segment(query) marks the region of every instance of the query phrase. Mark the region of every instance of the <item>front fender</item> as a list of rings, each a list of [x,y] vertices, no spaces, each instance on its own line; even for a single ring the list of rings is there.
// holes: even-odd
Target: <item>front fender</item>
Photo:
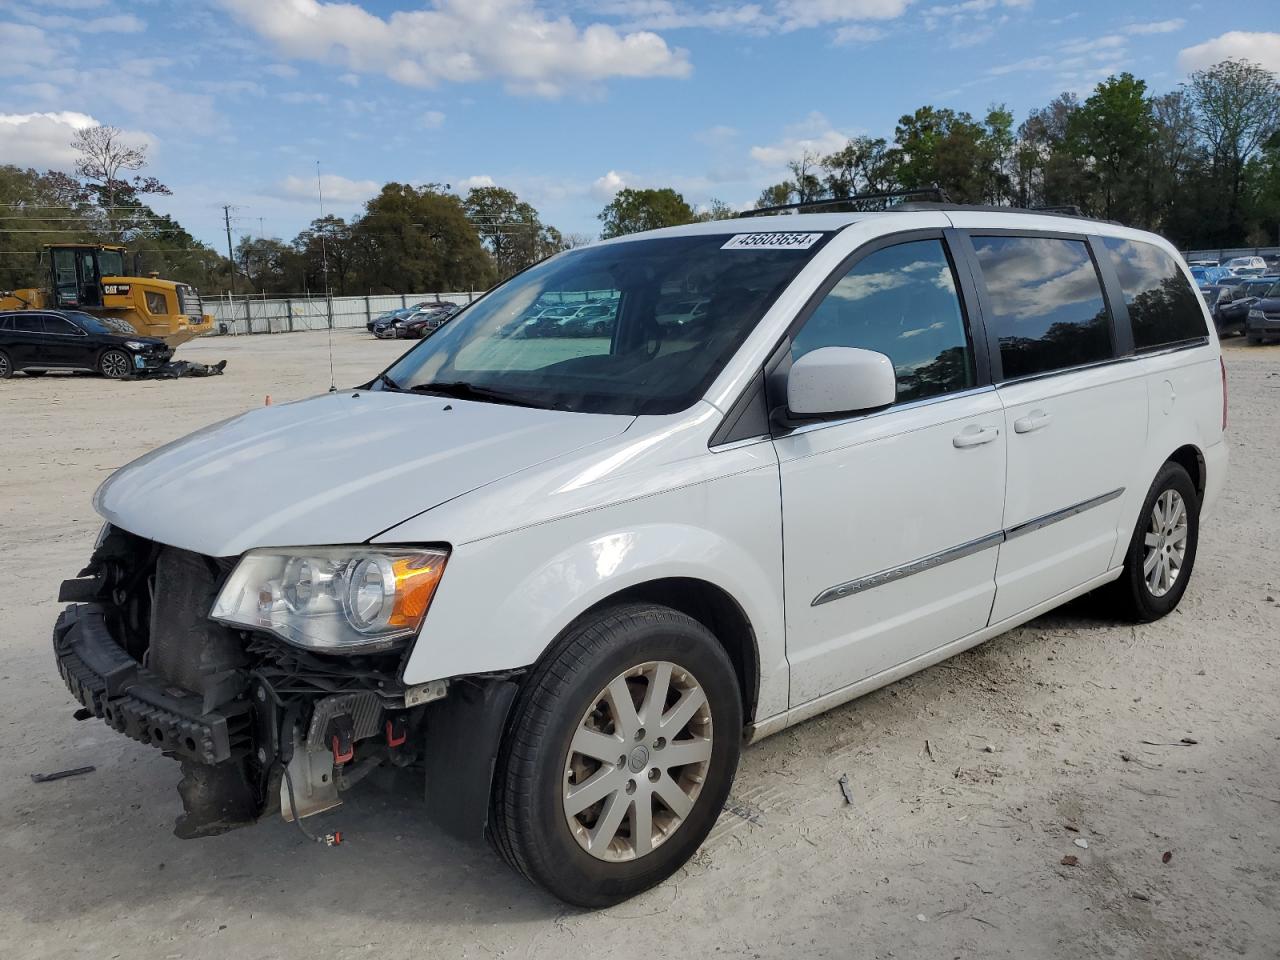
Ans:
[[[761,674],[757,715],[763,718],[786,708],[786,665],[783,634],[780,503],[776,468],[767,467],[541,524],[459,546],[450,558],[438,594],[404,670],[405,683],[416,684],[450,677],[523,668],[535,662],[568,624],[588,609],[626,588],[664,578],[692,578],[714,584],[739,602],[755,633]]]

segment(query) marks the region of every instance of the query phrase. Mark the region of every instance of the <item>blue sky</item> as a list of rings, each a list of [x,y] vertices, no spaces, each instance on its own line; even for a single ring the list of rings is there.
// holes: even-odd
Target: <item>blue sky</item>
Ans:
[[[234,233],[291,238],[318,213],[314,165],[320,160],[329,212],[351,217],[383,182],[495,183],[513,188],[564,232],[597,233],[596,214],[619,186],[673,185],[696,205],[716,198],[743,206],[783,175],[786,160],[807,148],[825,151],[860,133],[891,137],[897,116],[925,103],[982,114],[991,103],[1007,103],[1018,120],[1065,89],[1085,94],[1103,76],[1129,69],[1158,92],[1173,88],[1190,70],[1236,55],[1280,71],[1274,0],[1233,0],[1232,4],[1022,0],[764,0],[682,3],[672,0],[364,0],[360,3],[277,0],[0,0],[0,162],[69,169],[71,130],[89,123],[113,124],[150,147],[151,171],[175,191],[154,206],[175,215],[199,238],[224,249],[221,204],[234,204]]]

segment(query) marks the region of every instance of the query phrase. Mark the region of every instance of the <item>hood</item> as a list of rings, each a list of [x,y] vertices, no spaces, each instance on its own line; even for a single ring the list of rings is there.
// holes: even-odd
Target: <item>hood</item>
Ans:
[[[98,489],[93,505],[106,520],[137,535],[211,556],[234,556],[254,547],[361,543],[413,516],[491,482],[625,431],[633,417],[571,413],[391,392],[355,390],[329,394],[296,403],[266,407],[211,426],[150,453],[118,470]]]

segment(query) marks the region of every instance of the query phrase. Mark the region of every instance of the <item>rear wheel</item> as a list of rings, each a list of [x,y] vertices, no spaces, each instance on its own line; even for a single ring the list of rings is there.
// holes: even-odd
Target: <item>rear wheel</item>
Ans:
[[[586,907],[603,907],[618,903],[664,881],[690,858],[709,832],[725,803],[736,767],[742,730],[742,708],[735,672],[722,646],[702,624],[679,612],[652,603],[620,606],[576,625],[528,678],[517,701],[495,777],[491,829],[497,849],[512,866],[568,903]]]
[[[7,379],[11,377],[13,372],[12,364],[9,355],[4,351],[0,349],[0,379]]]
[[[1161,469],[1149,491],[1129,546],[1122,575],[1111,587],[1111,595],[1116,612],[1127,619],[1139,622],[1150,622],[1165,616],[1176,607],[1187,587],[1194,564],[1198,542],[1199,499],[1195,486],[1184,467],[1168,461]]]
[[[100,374],[109,379],[121,379],[128,375],[131,370],[130,358],[124,352],[117,350],[107,350],[100,357],[98,366]]]

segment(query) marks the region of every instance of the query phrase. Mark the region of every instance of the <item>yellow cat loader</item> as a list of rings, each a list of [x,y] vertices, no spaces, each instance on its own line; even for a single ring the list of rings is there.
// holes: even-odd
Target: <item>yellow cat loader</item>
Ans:
[[[97,244],[57,244],[44,246],[41,262],[49,266],[48,288],[44,289],[24,289],[0,293],[0,310],[37,309],[66,309],[125,320],[141,335],[163,338],[171,348],[213,329],[212,317],[204,312],[197,289],[189,285],[155,277],[134,277],[126,274],[126,249],[120,246]]]

